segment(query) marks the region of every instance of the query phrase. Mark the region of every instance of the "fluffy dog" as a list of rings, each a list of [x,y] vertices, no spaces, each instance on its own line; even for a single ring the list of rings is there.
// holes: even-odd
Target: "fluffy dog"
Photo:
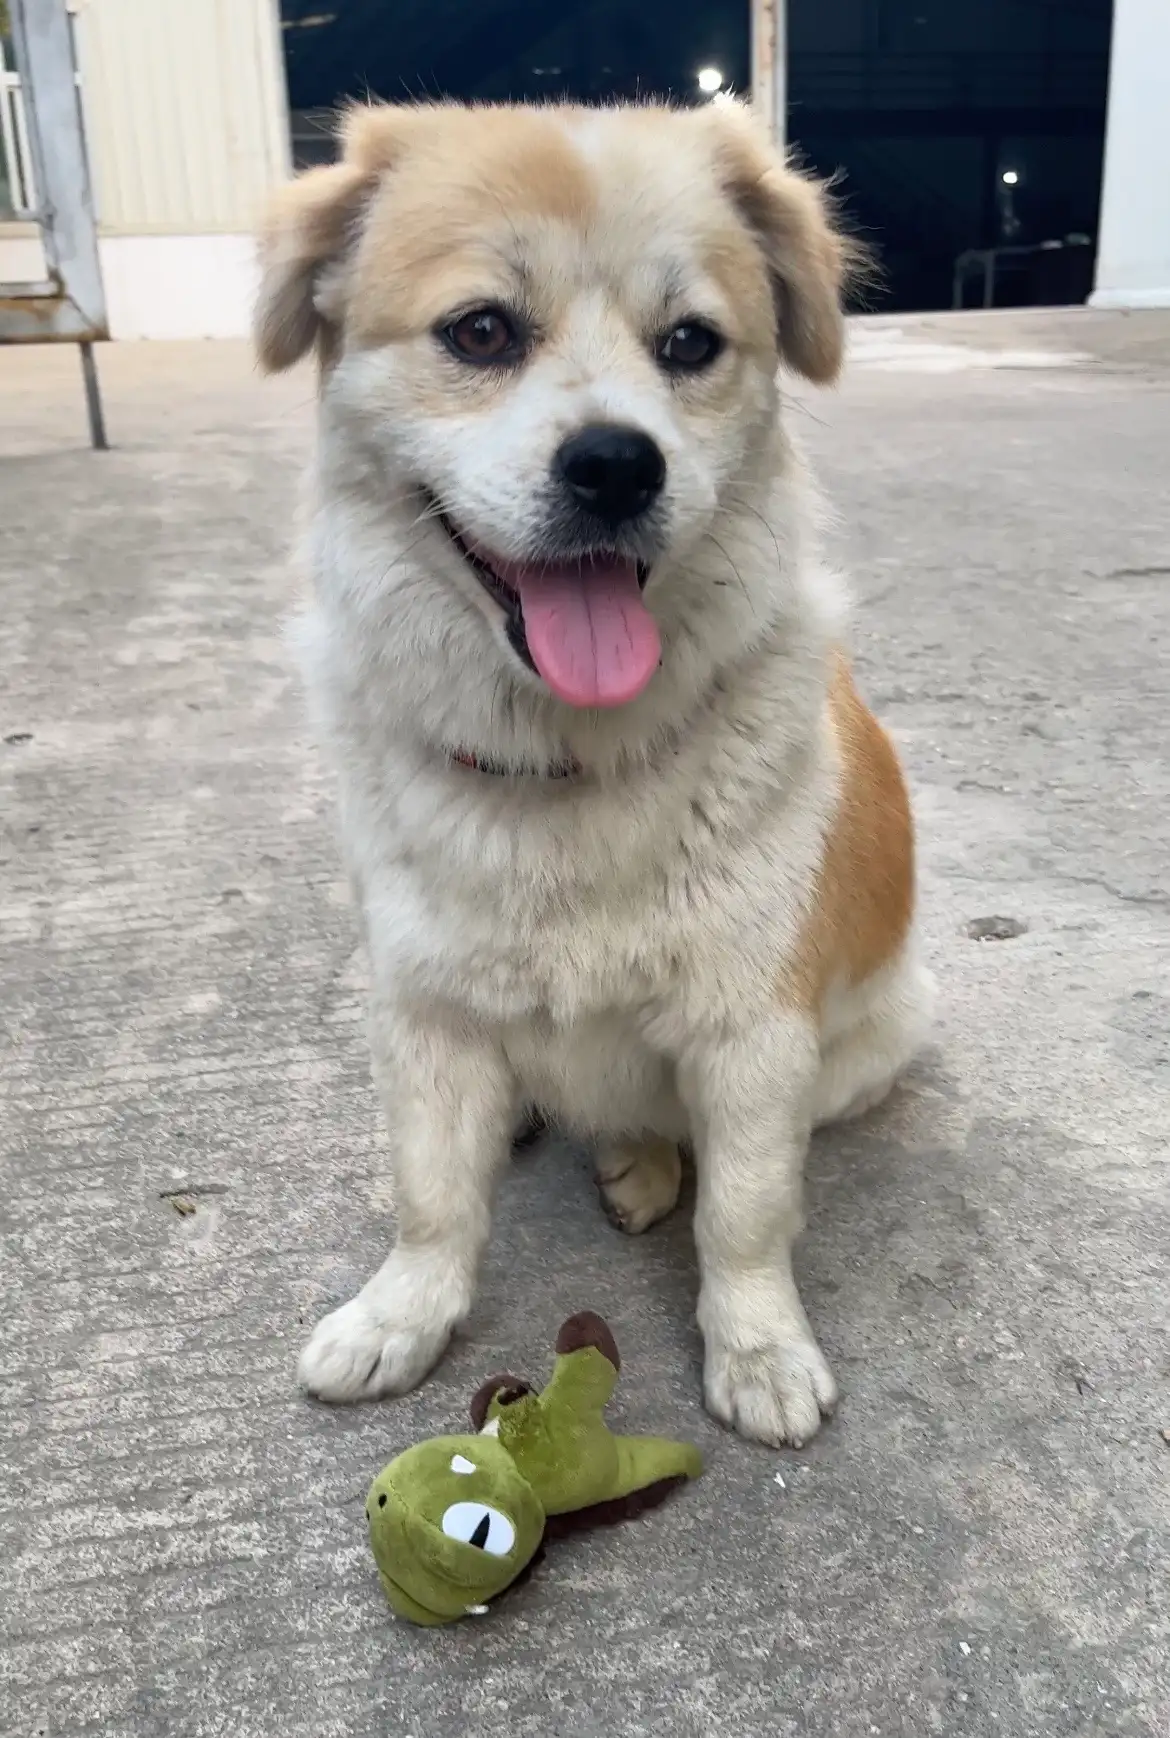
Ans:
[[[340,774],[342,836],[371,963],[371,1054],[390,1137],[398,1242],[359,1296],[320,1322],[301,1358],[301,1379],[315,1395],[340,1402],[405,1390],[423,1378],[470,1307],[497,1175],[527,1104],[595,1141],[602,1192],[624,1228],[640,1232],[675,1205],[682,1143],[694,1151],[706,1399],[714,1414],[765,1443],[804,1442],[835,1402],[835,1384],[804,1313],[790,1266],[809,1130],[878,1102],[916,1048],[927,1022],[931,987],[914,951],[913,829],[892,746],[857,695],[843,648],[840,591],[818,556],[816,494],[783,423],[778,363],[819,384],[834,380],[845,348],[840,294],[851,256],[818,185],[786,168],[746,110],[719,102],[704,109],[373,107],[349,116],[339,163],[301,176],[278,203],[265,238],[256,331],[262,363],[281,370],[315,347],[320,363],[319,437],[307,545],[315,598],[302,632],[309,684]]]

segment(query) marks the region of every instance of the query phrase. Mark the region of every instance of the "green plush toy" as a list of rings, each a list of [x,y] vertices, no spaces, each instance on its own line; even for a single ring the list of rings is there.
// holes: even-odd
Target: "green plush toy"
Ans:
[[[444,1436],[418,1445],[397,1456],[375,1479],[365,1505],[373,1552],[387,1598],[397,1614],[421,1625],[440,1625],[481,1613],[534,1562],[546,1538],[569,1530],[628,1519],[663,1500],[675,1486],[701,1473],[702,1459],[694,1446],[660,1438],[615,1436],[602,1416],[617,1383],[621,1361],[611,1332],[601,1317],[586,1311],[567,1320],[557,1336],[554,1375],[542,1393],[506,1374],[488,1379],[473,1399],[470,1413],[478,1434]]]

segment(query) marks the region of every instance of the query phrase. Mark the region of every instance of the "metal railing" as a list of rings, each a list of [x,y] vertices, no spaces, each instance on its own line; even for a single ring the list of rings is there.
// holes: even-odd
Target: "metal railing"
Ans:
[[[24,102],[18,73],[6,66],[2,43],[0,43],[0,220],[28,220],[34,216],[37,208],[37,198]]]
[[[1080,250],[1091,263],[1091,256],[1083,252],[1093,246],[1089,236],[1072,235],[1062,239],[1056,239],[1030,244],[1006,244],[984,249],[969,249],[960,254],[954,262],[952,290],[952,309],[957,311],[966,308],[966,286],[973,277],[982,281],[981,306],[986,310],[996,306],[997,281],[1004,266],[1018,268],[1026,262],[1063,255],[1070,249]]]
[[[11,32],[16,68],[10,73],[6,59],[0,58],[0,142],[4,205],[13,218],[27,217],[40,238],[41,272],[0,284],[0,344],[69,341],[79,346],[92,447],[108,447],[93,345],[110,336],[86,149],[78,70],[69,0],[5,0],[4,24]]]

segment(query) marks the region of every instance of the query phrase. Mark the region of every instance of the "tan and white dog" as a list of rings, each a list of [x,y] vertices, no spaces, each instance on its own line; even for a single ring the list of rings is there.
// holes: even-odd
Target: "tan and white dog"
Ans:
[[[931,985],[914,952],[913,829],[894,751],[856,693],[843,650],[839,587],[820,563],[814,490],[782,423],[777,363],[819,383],[837,376],[845,343],[839,295],[849,255],[816,185],[785,168],[745,109],[719,103],[702,109],[374,107],[349,116],[341,161],[292,183],[267,230],[256,333],[263,365],[283,369],[315,346],[321,362],[319,433],[308,546],[315,598],[303,635],[309,682],[340,772],[343,839],[370,957],[372,1058],[390,1137],[399,1240],[360,1295],[321,1321],[300,1360],[303,1383],[337,1402],[405,1390],[423,1378],[470,1307],[497,1177],[526,1104],[598,1142],[602,1192],[627,1230],[642,1231],[676,1203],[682,1142],[694,1148],[706,1396],[713,1413],[765,1443],[806,1441],[835,1400],[834,1381],[806,1320],[790,1267],[810,1128],[876,1103],[924,1035]]]

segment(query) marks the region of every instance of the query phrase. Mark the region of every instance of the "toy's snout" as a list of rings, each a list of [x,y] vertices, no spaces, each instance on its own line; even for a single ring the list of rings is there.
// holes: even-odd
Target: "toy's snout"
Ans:
[[[532,1489],[518,1473],[510,1457],[492,1438],[447,1438],[423,1444],[398,1457],[374,1482],[365,1506],[372,1547],[386,1596],[396,1613],[414,1622],[429,1625],[449,1623],[492,1600],[509,1585],[534,1556],[543,1533],[544,1513]]]

